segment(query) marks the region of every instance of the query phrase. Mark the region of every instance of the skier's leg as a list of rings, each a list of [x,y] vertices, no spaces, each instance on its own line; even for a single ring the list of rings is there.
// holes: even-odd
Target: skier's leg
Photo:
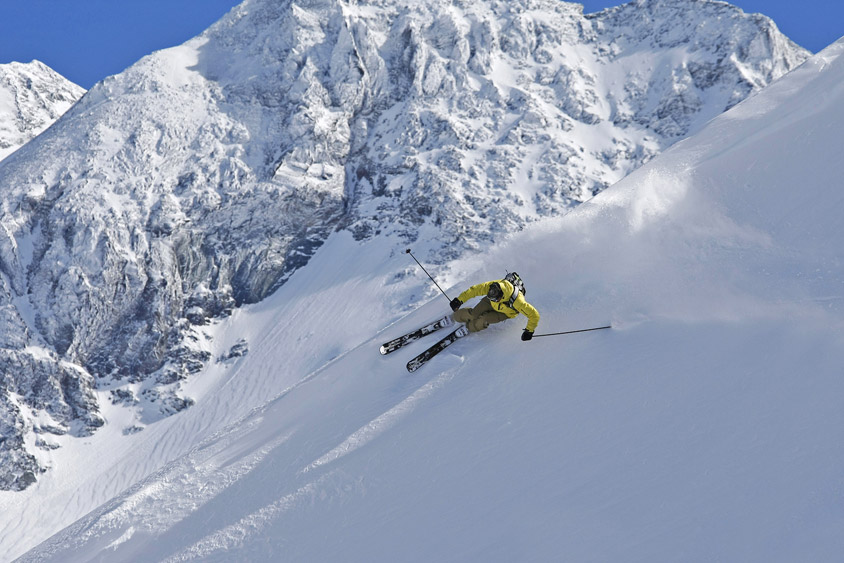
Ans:
[[[502,313],[495,311],[489,299],[485,297],[473,309],[459,309],[453,316],[454,320],[465,324],[470,332],[476,332],[485,329],[491,324],[502,321],[507,319],[508,317]]]
[[[461,308],[454,312],[452,315],[453,320],[456,322],[465,324],[472,320],[471,309],[467,308]]]
[[[507,320],[509,318],[504,314],[493,310],[485,312],[477,317],[466,325],[470,332],[476,332],[488,328],[489,325]]]
[[[453,313],[452,318],[457,322],[466,324],[467,326],[478,317],[484,313],[489,311],[493,311],[491,304],[488,298],[484,297],[474,308],[463,308],[459,309]]]

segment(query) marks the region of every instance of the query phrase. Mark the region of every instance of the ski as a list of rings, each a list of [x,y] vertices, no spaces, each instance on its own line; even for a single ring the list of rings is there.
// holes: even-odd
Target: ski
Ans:
[[[443,350],[460,338],[469,334],[467,327],[462,325],[460,327],[407,363],[407,371],[414,372]]]
[[[384,344],[380,347],[380,354],[385,355],[395,351],[409,343],[421,338],[429,334],[450,326],[454,324],[454,322],[450,314],[449,314],[405,335],[396,338]]]

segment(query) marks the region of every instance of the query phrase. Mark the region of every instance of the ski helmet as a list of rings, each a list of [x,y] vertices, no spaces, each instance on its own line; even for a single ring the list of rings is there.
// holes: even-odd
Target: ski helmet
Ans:
[[[488,291],[487,296],[490,300],[495,302],[500,301],[503,297],[503,290],[498,282],[493,282],[490,286]]]

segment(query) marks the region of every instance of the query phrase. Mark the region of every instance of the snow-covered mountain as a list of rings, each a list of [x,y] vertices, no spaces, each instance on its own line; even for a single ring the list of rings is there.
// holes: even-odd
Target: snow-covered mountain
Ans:
[[[840,140],[844,124],[844,39],[567,215],[536,222],[482,256],[454,266],[451,277],[439,279],[449,293],[514,268],[526,279],[528,297],[541,313],[540,333],[614,323],[612,330],[520,341],[523,317],[464,338],[412,376],[403,364],[426,344],[382,358],[378,344],[449,310],[445,299],[431,287],[423,304],[418,297],[432,284],[401,254],[386,258],[395,241],[384,236],[357,242],[349,231],[333,233],[308,264],[265,301],[239,310],[216,328],[214,354],[222,354],[239,338],[249,339],[249,354],[221,361],[188,384],[198,405],[125,438],[104,428],[82,447],[55,450],[75,470],[54,490],[46,478],[20,494],[5,493],[3,534],[11,542],[27,534],[36,543],[39,526],[99,494],[103,505],[22,557],[20,561],[664,561],[835,562],[844,551],[841,468],[844,463],[844,283]],[[155,471],[155,463],[203,434],[205,438]],[[126,421],[127,408],[104,408],[106,418]],[[404,316],[395,312],[396,301],[420,306]],[[420,250],[439,248],[439,241],[417,241]]]
[[[0,160],[12,153],[47,128],[81,98],[85,91],[39,61],[34,61],[27,64],[18,63],[0,64]]]
[[[809,54],[781,35],[770,20],[715,1],[646,0],[585,17],[581,5],[549,0],[422,1],[247,0],[205,33],[179,47],[151,54],[123,73],[99,83],[53,127],[0,164],[3,233],[0,239],[0,368],[4,374],[0,429],[0,488],[23,489],[47,468],[59,466],[53,449],[65,443],[64,434],[85,438],[103,425],[109,405],[125,405],[134,415],[121,429],[130,435],[198,400],[185,390],[185,383],[222,357],[235,357],[252,348],[248,340],[231,342],[232,348],[215,356],[209,323],[266,298],[304,265],[334,231],[349,232],[356,241],[391,240],[392,248],[425,241],[424,260],[444,266],[501,240],[536,220],[565,213],[805,59]]]

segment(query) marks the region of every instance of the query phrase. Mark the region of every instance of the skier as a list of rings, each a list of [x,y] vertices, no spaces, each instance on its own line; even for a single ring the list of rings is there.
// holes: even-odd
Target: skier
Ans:
[[[528,317],[528,323],[521,337],[522,342],[531,340],[540,318],[538,311],[526,301],[522,291],[518,291],[510,281],[502,279],[483,283],[472,286],[450,302],[453,312],[452,317],[454,321],[465,324],[469,332],[475,332],[485,329],[491,324],[503,321],[517,316],[521,313]],[[485,296],[474,308],[461,308],[464,303],[471,298]]]

